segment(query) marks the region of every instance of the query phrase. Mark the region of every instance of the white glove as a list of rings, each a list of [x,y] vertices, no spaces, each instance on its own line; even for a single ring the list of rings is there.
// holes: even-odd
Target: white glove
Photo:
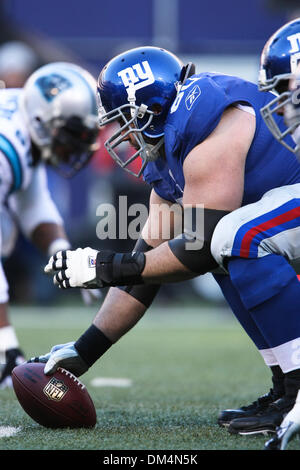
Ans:
[[[96,281],[96,259],[98,251],[88,247],[83,249],[79,248],[75,250],[66,250],[60,251],[50,258],[44,270],[48,274],[55,274],[53,278],[54,284],[58,285],[61,288],[79,287],[84,288],[98,288]]]
[[[79,355],[75,347],[74,346],[74,342],[69,342],[69,343],[57,345],[53,347],[50,352],[44,355],[37,357],[32,358],[27,362],[37,362],[46,363],[44,370],[45,375],[51,375],[56,371],[58,367],[64,368],[72,373],[77,377],[85,373],[88,369],[87,365]]]
[[[284,418],[280,426],[276,428],[276,433],[273,438],[266,442],[265,447],[266,450],[286,450],[288,443],[298,435],[300,436],[300,390],[298,393],[294,406]]]
[[[83,301],[85,305],[91,305],[98,301],[102,298],[102,294],[100,290],[98,289],[89,289],[83,288],[85,289],[81,289],[80,291]]]

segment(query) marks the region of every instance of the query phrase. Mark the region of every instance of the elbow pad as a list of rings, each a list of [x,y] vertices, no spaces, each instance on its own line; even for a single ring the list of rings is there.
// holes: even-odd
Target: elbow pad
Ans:
[[[140,284],[144,284],[141,274],[144,268],[146,259],[144,253],[139,252],[125,253],[119,253],[109,250],[100,250],[96,257],[96,284],[100,287],[125,285],[129,284],[131,285]]]
[[[192,272],[199,274],[204,274],[217,268],[218,264],[212,256],[210,248],[212,236],[215,228],[220,219],[230,212],[225,211],[210,209],[189,208],[185,210],[185,228],[182,234],[168,242],[170,249],[180,262]],[[188,221],[186,225],[186,217],[188,214]]]

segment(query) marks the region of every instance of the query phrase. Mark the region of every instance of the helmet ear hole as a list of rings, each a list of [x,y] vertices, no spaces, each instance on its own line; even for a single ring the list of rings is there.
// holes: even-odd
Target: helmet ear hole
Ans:
[[[163,109],[161,104],[159,103],[153,103],[150,108],[152,112],[156,115],[160,115],[162,113]]]
[[[287,91],[288,90],[289,80],[282,80],[276,85],[278,86],[274,87],[277,93],[280,94],[281,94]]]

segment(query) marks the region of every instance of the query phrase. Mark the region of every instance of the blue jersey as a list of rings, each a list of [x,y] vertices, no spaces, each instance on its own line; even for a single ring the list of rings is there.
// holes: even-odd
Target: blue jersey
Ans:
[[[296,156],[280,144],[272,135],[261,117],[260,110],[269,100],[274,99],[274,95],[268,92],[260,92],[255,84],[236,77],[213,73],[201,73],[191,77],[177,96],[168,114],[165,127],[165,159],[160,158],[154,162],[149,162],[144,171],[144,180],[153,186],[157,194],[163,198],[172,202],[180,202],[183,194],[185,184],[183,170],[184,160],[192,149],[208,137],[218,124],[224,111],[228,106],[240,104],[253,107],[256,117],[256,128],[254,137],[246,159],[244,181],[244,190],[242,206],[259,200],[265,192],[271,189],[300,182],[300,166]],[[279,116],[274,117],[280,128],[284,128],[283,118]]]

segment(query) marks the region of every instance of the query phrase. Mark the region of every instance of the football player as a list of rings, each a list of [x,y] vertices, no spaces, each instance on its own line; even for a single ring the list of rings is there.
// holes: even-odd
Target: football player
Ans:
[[[274,137],[288,149],[300,157],[300,148],[299,144],[300,138],[299,119],[295,118],[295,113],[298,114],[297,107],[293,101],[297,96],[291,92],[295,85],[294,75],[300,62],[300,17],[290,22],[283,26],[272,35],[266,43],[262,52],[260,70],[258,84],[260,91],[270,91],[274,93],[275,97],[261,109],[262,116],[266,124]],[[280,127],[274,118],[277,113],[284,115],[284,126]],[[291,136],[293,141],[288,141],[287,136]]]
[[[22,89],[5,89],[0,91],[0,205],[6,215],[3,221],[2,232],[10,242],[9,253],[13,250],[12,240],[16,240],[14,219],[23,233],[35,246],[48,256],[62,249],[71,248],[65,232],[63,221],[50,195],[47,185],[45,164],[49,164],[62,173],[71,176],[88,162],[98,145],[97,140],[99,131],[96,98],[96,81],[89,72],[74,64],[60,62],[43,66],[30,76]],[[0,389],[11,385],[11,372],[14,366],[24,359],[15,331],[9,320],[8,309],[9,296],[7,279],[0,262],[0,363],[3,367],[0,371]],[[88,295],[87,302],[94,297],[93,293],[84,291],[84,296]],[[6,242],[1,252],[4,257],[8,255]],[[5,221],[10,222],[4,226]]]
[[[259,87],[261,91],[266,91],[271,90],[277,96],[262,109],[262,115],[273,136],[300,159],[300,119],[299,96],[300,62],[300,19],[298,18],[286,24],[273,34],[267,42],[263,50],[261,58],[261,66],[259,80]],[[286,449],[288,442],[298,434],[300,429],[299,396],[295,405],[291,411],[285,416],[283,421],[276,430],[276,435],[266,443],[265,448],[268,450],[282,450]],[[280,129],[274,119],[275,113],[283,114],[285,127]],[[286,141],[286,135],[291,135],[293,139],[291,146]]]
[[[122,53],[111,60],[101,71],[98,82],[100,127],[116,122],[120,126],[104,144],[112,158],[126,170],[133,173],[129,164],[140,156],[143,163],[139,173],[152,186],[149,215],[133,253],[118,253],[90,248],[60,251],[50,259],[44,271],[54,275],[54,283],[62,288],[110,286],[108,294],[92,324],[77,341],[53,347],[49,354],[31,360],[46,362],[45,373],[51,375],[59,365],[78,375],[83,374],[124,334],[142,317],[162,283],[181,281],[218,269],[214,276],[232,310],[272,371],[274,387],[267,396],[251,405],[245,416],[261,413],[259,421],[244,423],[243,427],[230,431],[248,433],[273,431],[294,404],[300,381],[300,364],[297,360],[297,342],[300,335],[299,313],[300,285],[292,264],[296,264],[300,225],[300,166],[297,157],[274,139],[262,120],[260,109],[274,98],[273,93],[259,93],[256,85],[239,78],[216,73],[194,73],[192,64],[185,65],[169,51],[154,47],[141,47]],[[182,233],[175,237],[163,235],[162,218],[157,217],[157,205],[163,210],[177,203],[183,211]],[[135,149],[134,155],[125,162],[119,150],[124,141],[129,141]],[[227,424],[245,411],[240,409],[236,414],[223,413],[222,424]],[[274,119],[281,127],[284,118],[276,115]],[[172,228],[179,224],[172,219]]]
[[[299,18],[289,22],[280,28],[269,38],[264,47],[261,56],[261,62],[258,80],[258,87],[261,92],[272,92],[275,96],[263,106],[260,111],[265,122],[274,137],[286,148],[299,157],[299,147],[298,142],[300,135],[298,126],[300,122],[299,117],[297,123],[297,109],[292,102],[292,95],[290,89],[294,82],[293,78],[300,58],[300,20]],[[261,397],[251,405],[242,407],[238,409],[226,410],[220,413],[219,420],[220,424],[226,424],[229,417],[232,419],[229,430],[232,431],[236,429],[242,433],[246,433],[247,426],[255,427],[255,419],[258,421],[264,420],[265,418],[254,418],[253,415],[262,413],[269,405],[273,395],[277,396],[284,385],[284,375],[278,365],[271,367],[273,374],[273,388],[269,394]],[[284,116],[283,122],[277,119],[278,114]],[[240,419],[233,422],[236,417]]]

